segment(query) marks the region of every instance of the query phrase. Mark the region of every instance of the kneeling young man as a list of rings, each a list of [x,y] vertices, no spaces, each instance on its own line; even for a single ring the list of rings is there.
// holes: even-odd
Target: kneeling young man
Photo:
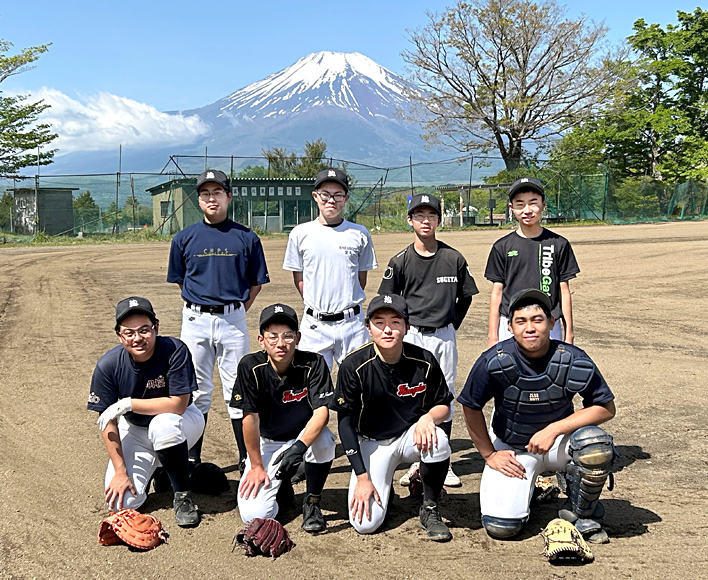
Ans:
[[[439,515],[437,505],[448,469],[451,452],[447,436],[439,426],[449,415],[452,398],[438,362],[432,352],[402,340],[409,328],[407,304],[401,295],[383,294],[371,299],[365,322],[373,342],[363,346],[346,357],[339,370],[332,408],[338,412],[340,439],[353,469],[350,481],[348,496],[350,522],[358,533],[372,533],[380,527],[386,516],[394,471],[400,463],[420,461],[420,473],[423,485],[424,501],[419,513],[421,525],[433,541],[447,541],[452,537],[448,528]]]
[[[101,413],[98,422],[110,460],[105,477],[105,499],[111,512],[126,508],[138,508],[145,502],[149,483],[156,468],[162,465],[169,476],[174,492],[174,507],[176,523],[181,526],[193,526],[199,524],[199,515],[189,491],[189,472],[188,449],[198,441],[204,431],[204,416],[192,402],[192,392],[197,390],[196,376],[189,351],[184,343],[175,338],[158,336],[159,322],[149,301],[139,296],[123,299],[116,307],[116,333],[121,343],[100,358],[94,371],[87,408]]]
[[[536,476],[545,471],[565,472],[567,501],[558,516],[572,522],[589,541],[608,542],[600,521],[604,513],[599,497],[611,469],[615,454],[611,436],[597,426],[615,416],[614,396],[597,368],[584,351],[572,345],[549,339],[555,321],[551,313],[552,305],[547,295],[539,290],[520,290],[510,301],[509,324],[513,337],[497,344],[482,354],[473,367],[458,400],[462,404],[467,428],[475,446],[486,461],[480,487],[480,505],[483,525],[490,536],[502,539],[516,536],[528,519]],[[494,411],[489,432],[482,410],[490,399],[494,399]],[[584,408],[574,411],[572,400],[575,394],[581,395]]]
[[[245,471],[239,486],[238,504],[241,518],[245,523],[255,518],[274,518],[287,497],[292,500],[293,492],[290,480],[304,460],[307,491],[303,506],[303,529],[312,533],[324,531],[326,523],[320,508],[321,494],[335,455],[335,437],[327,427],[330,403],[334,390],[326,361],[321,355],[296,349],[299,338],[297,313],[285,304],[274,304],[264,309],[260,317],[258,342],[263,351],[244,356],[239,364],[230,406],[244,411],[243,430],[247,454]]]

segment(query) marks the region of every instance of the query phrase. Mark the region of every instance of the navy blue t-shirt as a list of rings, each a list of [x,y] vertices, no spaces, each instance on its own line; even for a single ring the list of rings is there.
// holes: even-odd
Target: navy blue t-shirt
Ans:
[[[189,394],[197,389],[196,376],[189,350],[183,342],[176,338],[157,336],[154,355],[148,360],[141,363],[136,362],[122,345],[116,346],[99,359],[93,374],[87,408],[101,413],[112,404],[125,397],[145,399]],[[153,416],[144,415],[131,412],[125,414],[126,421],[138,426],[148,426]]]
[[[487,402],[495,398],[495,408],[501,408],[501,399],[504,388],[495,381],[490,380],[490,376],[486,369],[487,363],[490,357],[496,356],[498,344],[483,353],[475,363],[460,394],[457,399],[462,405],[477,410],[482,410]],[[550,360],[557,348],[559,342],[551,339],[548,353],[542,357],[530,358],[521,353],[514,337],[500,343],[503,350],[513,356],[522,375],[531,376],[537,376],[544,373]],[[579,393],[582,399],[583,407],[605,404],[615,399],[600,371],[596,368],[595,373],[586,389]],[[589,357],[584,351],[573,345],[563,343],[566,350],[572,353],[574,357]],[[568,393],[569,399],[573,397],[572,393]]]
[[[259,237],[250,229],[228,219],[218,224],[208,224],[203,221],[192,225],[178,232],[173,238],[170,251],[167,282],[183,284],[182,298],[187,301],[204,305],[222,305],[237,302],[244,302],[248,299],[250,287],[270,282],[262,246]]]

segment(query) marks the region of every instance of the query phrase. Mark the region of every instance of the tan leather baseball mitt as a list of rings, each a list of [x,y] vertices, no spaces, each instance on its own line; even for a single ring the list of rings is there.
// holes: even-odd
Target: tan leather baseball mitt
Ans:
[[[107,546],[119,544],[123,542],[137,549],[148,550],[155,548],[166,538],[161,522],[151,515],[141,514],[133,509],[124,509],[112,514],[100,523],[98,538],[99,543]]]
[[[577,559],[587,562],[593,561],[594,557],[588,545],[580,533],[575,526],[566,520],[556,518],[550,522],[544,530],[540,534],[544,540],[545,546],[542,555],[546,556],[549,561],[569,559]]]

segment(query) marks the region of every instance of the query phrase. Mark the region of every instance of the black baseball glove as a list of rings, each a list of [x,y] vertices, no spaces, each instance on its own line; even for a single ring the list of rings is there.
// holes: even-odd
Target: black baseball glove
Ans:
[[[289,480],[296,472],[303,461],[307,450],[307,446],[301,440],[297,440],[292,446],[280,453],[273,463],[281,463],[275,475],[275,479]]]

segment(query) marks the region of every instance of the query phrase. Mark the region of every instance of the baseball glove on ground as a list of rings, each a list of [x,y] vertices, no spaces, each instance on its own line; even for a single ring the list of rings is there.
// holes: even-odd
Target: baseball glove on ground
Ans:
[[[237,545],[244,549],[247,556],[255,556],[259,555],[270,556],[276,558],[286,552],[291,550],[295,545],[291,540],[287,531],[279,522],[271,518],[264,519],[260,518],[254,518],[248,525],[248,526],[237,533],[232,542],[232,553]]]
[[[410,497],[423,497],[423,484],[419,468],[409,477],[409,491]]]
[[[560,487],[547,478],[539,475],[536,480],[533,495],[533,501],[540,503],[550,501],[558,498],[561,492]]]
[[[155,548],[166,538],[161,522],[151,515],[141,514],[133,509],[124,509],[112,514],[100,523],[98,538],[99,543],[106,546],[115,545],[123,542],[136,549],[149,550]]]
[[[558,518],[551,521],[541,533],[545,545],[542,555],[546,556],[549,561],[578,560],[585,562],[593,561],[594,557],[588,545],[574,525],[563,519]]]
[[[190,489],[194,492],[212,495],[218,495],[229,490],[230,486],[226,475],[222,468],[215,464],[206,462],[197,464],[194,468],[190,476],[189,483]]]

